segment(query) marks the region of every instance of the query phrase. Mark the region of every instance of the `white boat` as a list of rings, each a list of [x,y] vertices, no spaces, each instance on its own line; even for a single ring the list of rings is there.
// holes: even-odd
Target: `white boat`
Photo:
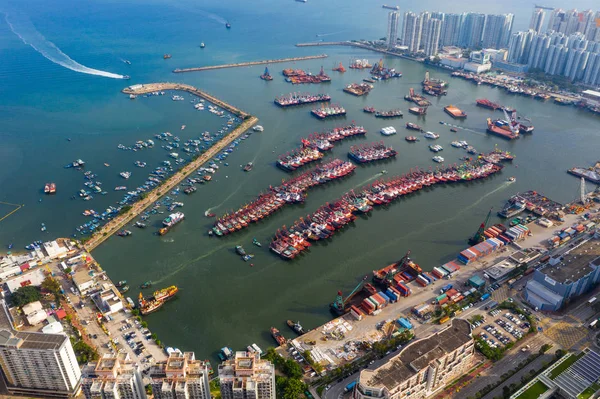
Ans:
[[[173,101],[183,101],[184,99],[184,97],[177,95],[173,95],[172,98]]]
[[[396,134],[396,130],[395,128],[390,126],[391,127],[385,127],[380,130],[380,133],[385,136],[390,136]]]
[[[205,44],[203,41],[200,45],[200,48],[205,48]]]
[[[259,125],[257,125],[253,127],[253,130],[257,132],[263,132],[264,130],[263,126]]]
[[[440,163],[444,162],[444,158],[440,156],[435,156],[431,159],[434,161],[438,163]]]
[[[432,151],[437,153],[438,152],[443,150],[443,147],[440,145],[429,145],[429,149]]]
[[[450,144],[454,147],[457,148],[461,148],[463,147],[462,143],[457,141],[454,141]]]
[[[431,139],[438,139],[440,137],[439,134],[432,132],[429,131],[424,134],[425,139],[426,138]]]
[[[134,94],[130,94],[129,97],[131,99],[135,99],[137,96]]]
[[[120,171],[120,176],[124,178],[125,179],[129,179],[131,175],[131,172],[125,171],[121,172]]]

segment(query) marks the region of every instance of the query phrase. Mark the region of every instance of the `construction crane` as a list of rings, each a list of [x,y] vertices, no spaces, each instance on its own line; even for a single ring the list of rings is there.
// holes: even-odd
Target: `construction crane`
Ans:
[[[367,274],[359,283],[350,293],[349,295],[344,298],[342,291],[338,291],[336,298],[334,302],[330,304],[330,309],[334,311],[338,314],[341,315],[345,313],[347,309],[347,305],[354,295],[362,289],[364,285],[366,280],[369,278]]]
[[[385,277],[385,280],[388,285],[392,285],[393,280],[396,274],[397,274],[402,271],[403,271],[403,267],[410,261],[410,257],[409,256],[411,252],[409,249],[406,254],[397,262],[396,263],[396,267],[388,271],[388,272]]]
[[[475,245],[480,243],[484,241],[485,237],[484,232],[491,216],[492,210],[494,208],[490,208],[490,209],[485,220],[480,226],[476,233],[469,239],[469,244],[471,245]]]

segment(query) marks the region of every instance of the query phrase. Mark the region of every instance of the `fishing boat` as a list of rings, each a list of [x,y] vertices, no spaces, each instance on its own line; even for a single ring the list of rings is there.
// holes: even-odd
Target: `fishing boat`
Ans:
[[[305,331],[298,320],[298,322],[293,322],[292,320],[288,320],[287,319],[286,324],[299,335],[301,335],[305,334]]]
[[[152,282],[151,281],[147,281],[143,283],[140,286],[141,290],[142,289],[150,288],[152,286]]]
[[[411,122],[407,122],[409,123],[406,123],[406,128],[410,130],[423,131],[423,128],[420,126]]]
[[[164,54],[163,57],[163,59],[170,59],[172,57],[171,54]]]
[[[287,341],[285,337],[281,334],[279,330],[273,327],[271,327],[270,330],[271,334],[277,343],[281,346],[281,345],[285,345]]]
[[[256,238],[253,238],[253,244],[259,247],[263,246],[262,245]]]
[[[126,237],[132,235],[132,232],[128,230],[121,230],[116,234],[121,237]]]
[[[371,114],[376,112],[376,109],[374,107],[370,107],[368,106],[363,108],[363,112],[367,113],[371,113]]]
[[[119,288],[120,287],[125,286],[127,284],[127,280],[122,280],[118,282],[115,286]]]
[[[142,222],[138,221],[135,224],[136,227],[141,228],[145,228],[146,226],[146,224]]]
[[[56,187],[55,183],[46,183],[44,189],[44,193],[49,195],[52,194],[56,193]]]
[[[204,213],[205,217],[215,217],[216,215],[217,214],[208,211],[204,211],[206,212]]]
[[[375,113],[375,117],[380,118],[388,118],[403,117],[403,113],[402,111],[398,109],[393,109],[395,110],[380,111],[376,111]]]
[[[129,291],[130,287],[127,285],[123,285],[125,286],[119,287],[119,291],[122,293],[125,293]]]
[[[244,167],[243,169],[246,173],[247,172],[251,171],[253,167],[253,163],[252,162],[248,162]]]
[[[359,163],[365,163],[385,159],[396,156],[397,152],[390,146],[386,146],[382,140],[381,142],[369,144],[354,146],[351,147],[348,156],[353,160]]]
[[[254,255],[252,254],[247,254],[242,256],[242,259],[247,262],[248,261],[254,258]]]
[[[245,250],[242,246],[238,245],[235,248],[236,253],[241,256],[247,255]]]
[[[414,142],[418,141],[417,137],[413,136],[406,136],[405,139],[407,142]]]
[[[125,171],[121,172],[118,174],[125,179],[129,179],[131,175],[131,172]]]
[[[445,161],[443,157],[439,156],[435,156],[431,159],[434,161],[438,163],[441,163]]]

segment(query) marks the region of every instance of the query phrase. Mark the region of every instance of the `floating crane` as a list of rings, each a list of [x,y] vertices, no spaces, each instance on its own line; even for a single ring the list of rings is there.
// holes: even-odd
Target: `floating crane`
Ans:
[[[404,266],[411,260],[409,256],[411,252],[409,249],[406,254],[397,262],[395,267],[388,271],[385,277],[385,281],[387,285],[393,285],[393,282],[395,275],[402,271],[403,271]]]
[[[485,237],[484,233],[492,213],[492,208],[490,208],[490,209],[485,220],[480,226],[476,233],[469,239],[469,244],[471,245],[475,245],[480,243],[484,241]]]
[[[347,310],[348,304],[353,297],[364,287],[365,281],[369,278],[366,275],[359,283],[350,293],[349,295],[344,298],[342,291],[338,291],[335,301],[330,304],[330,309],[340,315],[344,314]]]

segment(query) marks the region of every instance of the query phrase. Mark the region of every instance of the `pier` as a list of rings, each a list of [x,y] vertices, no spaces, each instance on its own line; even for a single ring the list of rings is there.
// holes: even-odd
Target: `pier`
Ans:
[[[250,115],[199,90],[193,86],[170,83],[152,83],[154,84],[130,86],[122,91],[126,94],[141,94],[164,90],[183,90],[202,97],[231,112],[244,118],[243,122],[235,129],[221,139],[205,152],[178,171],[159,186],[146,193],[145,197],[134,203],[128,211],[117,216],[92,235],[88,241],[83,244],[86,251],[90,252],[131,221],[157,200],[168,193],[205,163],[211,159],[259,121],[258,118]]]
[[[400,54],[386,50],[363,44],[359,42],[347,41],[343,41],[339,42],[316,42],[298,43],[294,46],[299,47],[311,47],[334,46],[348,46],[360,48],[385,54],[413,61],[423,62],[424,58],[416,58],[410,57]]]
[[[279,63],[300,61],[318,59],[326,58],[329,56],[325,54],[319,55],[289,58],[257,61],[247,62],[228,64],[209,66],[202,67],[184,68],[179,68],[172,71],[175,73],[194,72],[212,70],[230,68],[242,67],[260,65]]]

